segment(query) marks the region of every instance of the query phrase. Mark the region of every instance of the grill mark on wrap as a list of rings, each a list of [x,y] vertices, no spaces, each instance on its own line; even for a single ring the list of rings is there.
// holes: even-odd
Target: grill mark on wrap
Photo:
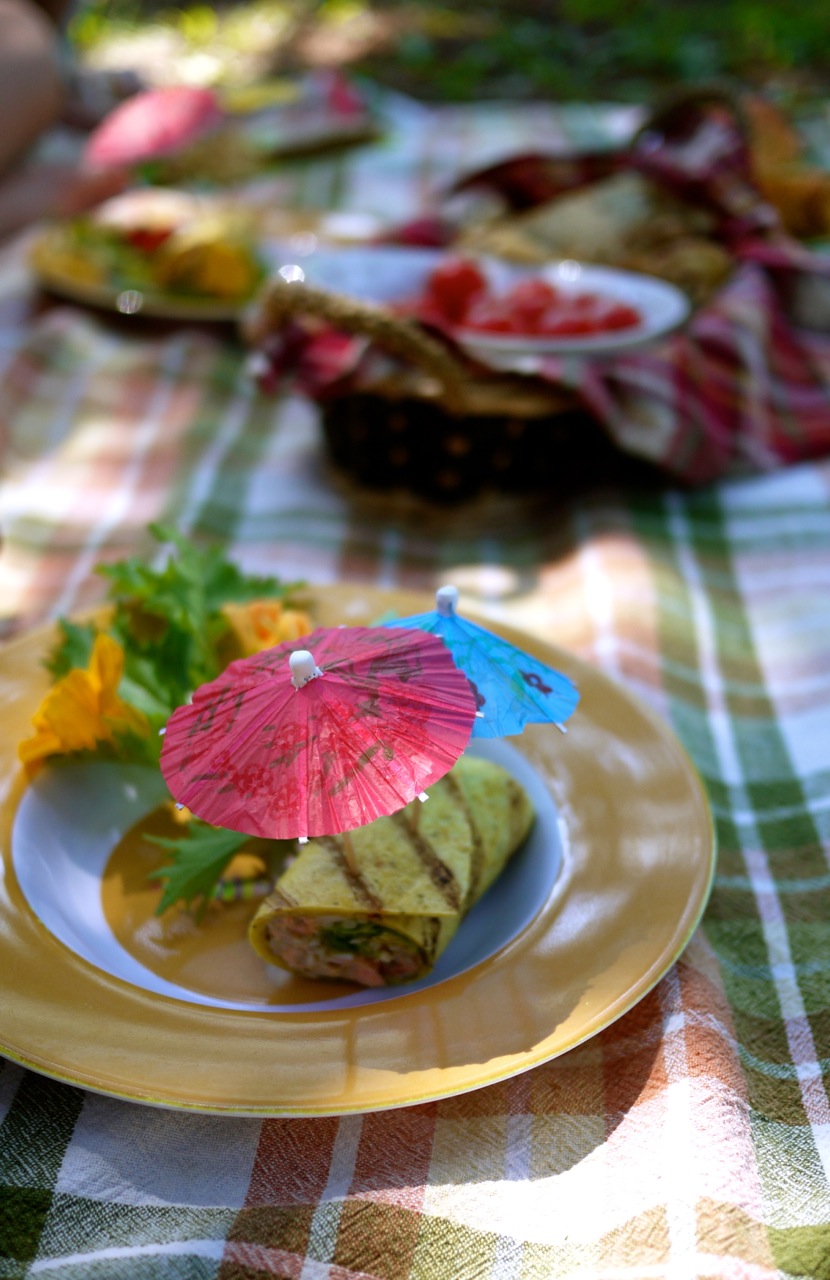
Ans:
[[[440,923],[438,919],[434,917],[430,917],[427,921],[428,934],[423,944],[423,950],[429,964],[434,963],[436,956],[437,945],[439,940],[440,930]]]
[[[472,841],[470,881],[467,895],[463,907],[466,912],[476,899],[484,865],[484,851],[481,833],[469,805],[463,788],[456,778],[451,774],[447,774],[444,779],[456,802],[461,808],[470,829]]]
[[[451,869],[441,860],[431,843],[424,838],[411,824],[405,813],[400,812],[391,816],[400,831],[405,835],[433,883],[449,906],[456,911],[462,908],[460,887]]]
[[[377,913],[383,911],[384,903],[371,889],[362,876],[350,866],[342,842],[332,837],[317,837],[316,842],[325,849],[337,868],[346,879],[356,898],[369,910]]]
[[[523,795],[520,789],[515,785],[510,785],[509,790],[509,801],[511,829],[510,833],[512,846],[516,847],[523,825]]]
[[[298,905],[298,901],[283,888],[278,886],[268,895],[268,905],[274,907],[293,908]]]

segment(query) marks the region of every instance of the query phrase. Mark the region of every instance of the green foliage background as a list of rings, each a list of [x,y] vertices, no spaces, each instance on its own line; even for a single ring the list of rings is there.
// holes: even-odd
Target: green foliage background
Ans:
[[[474,98],[643,100],[666,88],[720,78],[773,88],[785,95],[821,92],[830,71],[830,5],[799,5],[777,0],[561,0],[489,0],[453,5],[405,0],[244,0],[237,4],[167,6],[152,0],[87,0],[78,8],[69,33],[80,50],[89,51],[118,32],[136,30],[149,23],[173,28],[185,47],[224,51],[239,73],[240,54],[267,49],[273,70],[292,70],[311,56],[333,62],[425,100],[460,101]]]

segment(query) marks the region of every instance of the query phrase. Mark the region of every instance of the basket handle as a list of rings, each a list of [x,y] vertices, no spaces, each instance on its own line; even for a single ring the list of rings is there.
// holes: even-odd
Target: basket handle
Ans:
[[[465,366],[440,343],[409,318],[397,315],[388,308],[298,282],[287,282],[278,277],[265,285],[244,325],[246,337],[254,343],[261,342],[291,318],[304,315],[325,321],[343,332],[367,338],[385,352],[414,366],[438,382],[446,408],[459,407],[463,401],[463,385],[470,378]]]

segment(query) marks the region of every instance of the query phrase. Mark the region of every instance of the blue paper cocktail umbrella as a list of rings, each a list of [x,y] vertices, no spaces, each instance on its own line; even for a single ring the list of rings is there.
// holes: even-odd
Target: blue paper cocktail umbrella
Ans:
[[[518,733],[529,723],[553,723],[561,727],[574,710],[579,700],[578,690],[566,675],[545,664],[496,634],[457,614],[458,590],[446,585],[436,592],[436,610],[395,620],[385,625],[417,628],[439,636],[450,650],[456,664],[472,684],[479,710],[472,731],[472,737],[496,738]]]

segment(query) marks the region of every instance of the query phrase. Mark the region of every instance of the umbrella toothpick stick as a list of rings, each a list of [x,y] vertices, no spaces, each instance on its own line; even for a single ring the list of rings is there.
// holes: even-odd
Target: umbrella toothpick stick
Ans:
[[[408,823],[410,830],[414,835],[419,831],[421,808],[413,803],[408,810]],[[422,805],[430,798],[426,792],[422,792],[416,798]]]
[[[290,654],[289,661],[289,666],[291,673],[291,682],[295,690],[299,690],[312,679],[323,675],[322,670],[316,666],[313,656],[308,650],[298,650]],[[297,842],[302,845],[308,843],[308,836],[300,835]]]

